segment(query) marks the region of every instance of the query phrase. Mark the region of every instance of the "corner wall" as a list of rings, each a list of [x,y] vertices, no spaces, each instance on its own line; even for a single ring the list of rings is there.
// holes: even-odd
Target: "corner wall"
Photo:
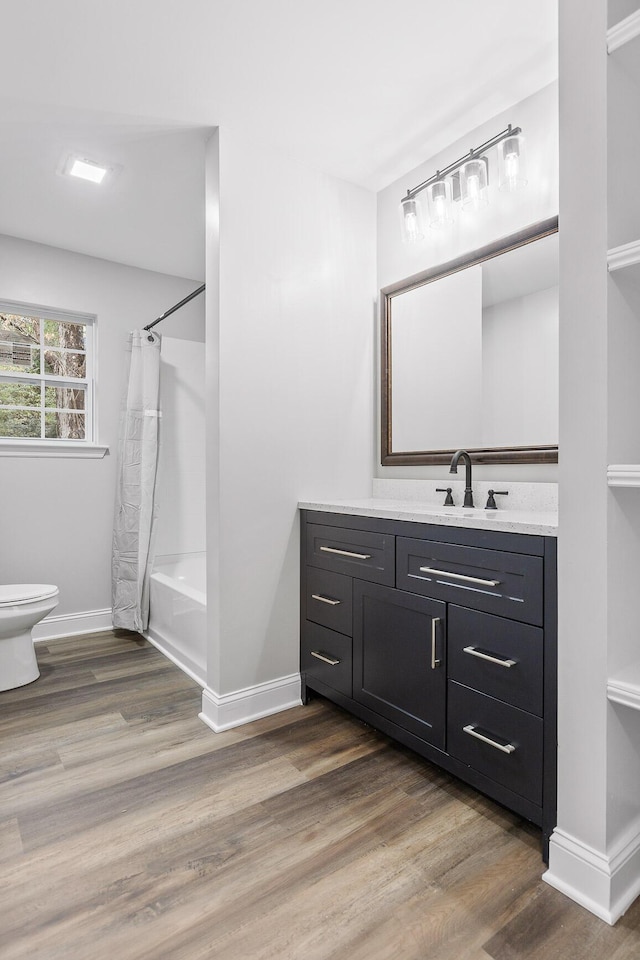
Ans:
[[[217,477],[208,478],[208,509],[218,512],[207,521],[219,565],[218,610],[211,609],[208,684],[203,703],[204,719],[217,729],[249,717],[267,697],[299,699],[299,552],[297,501],[304,498],[371,495],[373,392],[373,342],[375,295],[375,195],[270,152],[224,127],[219,132],[220,268],[219,318],[209,303],[207,343],[212,364],[214,347],[208,332],[219,335],[218,392],[209,381],[210,410],[219,405],[219,418],[208,423],[209,470],[214,470],[219,456],[219,490],[215,504]],[[206,269],[216,272],[216,245],[213,241]],[[216,574],[211,570],[208,584],[213,587]]]

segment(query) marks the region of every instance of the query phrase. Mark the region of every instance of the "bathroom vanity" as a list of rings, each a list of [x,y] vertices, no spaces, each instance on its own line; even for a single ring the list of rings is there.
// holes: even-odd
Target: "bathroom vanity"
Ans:
[[[505,514],[491,518],[483,511],[407,511],[341,507],[339,513],[328,504],[301,504],[301,556],[301,666],[303,703],[312,692],[319,693],[542,828],[544,859],[556,814],[556,537],[552,524],[505,521]]]

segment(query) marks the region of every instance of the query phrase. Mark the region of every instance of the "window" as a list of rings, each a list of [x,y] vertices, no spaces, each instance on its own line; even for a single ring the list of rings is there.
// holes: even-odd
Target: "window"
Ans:
[[[23,440],[86,444],[93,442],[93,318],[36,307],[0,302],[0,441]]]

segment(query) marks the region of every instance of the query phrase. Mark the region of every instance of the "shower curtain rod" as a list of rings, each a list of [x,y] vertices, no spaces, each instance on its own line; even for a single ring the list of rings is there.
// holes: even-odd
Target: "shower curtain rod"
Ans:
[[[205,291],[205,284],[203,284],[179,302],[170,308],[161,316],[143,328],[146,331],[150,331],[149,330],[186,304],[191,300]]]

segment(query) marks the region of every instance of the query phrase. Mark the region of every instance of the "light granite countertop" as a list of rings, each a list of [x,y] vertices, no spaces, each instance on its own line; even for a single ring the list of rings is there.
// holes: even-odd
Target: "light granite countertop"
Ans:
[[[401,499],[387,499],[372,497],[360,499],[321,501],[300,501],[298,505],[300,509],[394,520],[400,520],[485,530],[493,530],[505,532],[558,537],[558,517],[556,511],[499,509],[489,511],[479,508],[447,507]]]

